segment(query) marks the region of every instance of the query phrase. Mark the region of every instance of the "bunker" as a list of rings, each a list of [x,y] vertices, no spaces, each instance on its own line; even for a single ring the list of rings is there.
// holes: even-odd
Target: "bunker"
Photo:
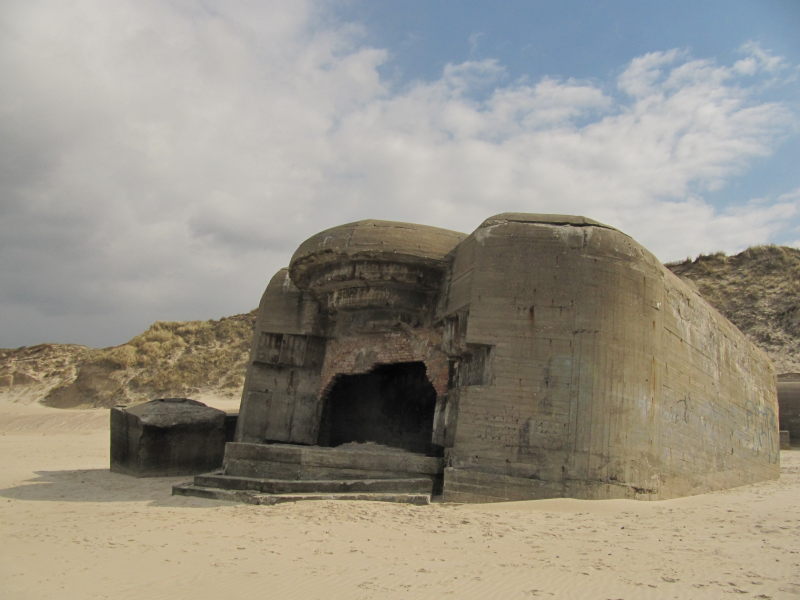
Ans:
[[[324,230],[300,245],[287,268],[274,275],[261,300],[234,443],[226,445],[223,470],[175,488],[175,492],[267,503],[302,497],[365,497],[419,502],[438,492],[447,501],[478,502],[559,497],[660,499],[709,491],[779,477],[779,448],[775,374],[768,357],[633,239],[612,227],[578,216],[505,213],[487,219],[470,235],[414,224],[368,220]]]
[[[156,476],[183,475],[207,472],[221,465],[225,442],[226,413],[199,402],[185,398],[162,398],[127,408],[115,407],[110,410],[110,471],[137,476]]]
[[[777,390],[779,409],[779,422],[780,430],[786,432],[785,435],[789,438],[785,446],[800,445],[800,373],[785,373],[778,376]]]

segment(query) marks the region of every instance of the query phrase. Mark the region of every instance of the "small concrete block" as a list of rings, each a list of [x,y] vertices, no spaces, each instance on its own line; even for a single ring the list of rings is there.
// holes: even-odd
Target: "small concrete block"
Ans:
[[[130,408],[112,408],[110,416],[111,458],[110,465],[111,471],[137,476],[160,476],[197,474],[212,471],[222,464],[226,434],[225,429],[226,413],[193,400],[182,398],[156,399]]]
[[[780,450],[787,450],[791,448],[790,432],[787,430],[780,430],[779,434],[780,436]]]

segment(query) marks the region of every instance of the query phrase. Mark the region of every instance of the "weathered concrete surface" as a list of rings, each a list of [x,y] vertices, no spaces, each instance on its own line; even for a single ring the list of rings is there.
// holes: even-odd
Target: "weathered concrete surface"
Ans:
[[[779,410],[779,417],[780,429],[788,431],[791,444],[796,445],[800,444],[800,373],[787,373],[778,376],[777,391]]]
[[[564,218],[533,215],[500,215],[488,220],[455,251],[450,289],[443,308],[446,319],[464,320],[455,328],[465,333],[454,337],[454,346],[490,348],[485,381],[456,388],[458,406],[453,446],[446,452],[450,468],[445,474],[445,498],[455,500],[512,499],[553,496],[666,498],[778,477],[778,449],[774,373],[768,359],[737,330],[632,239],[609,227],[590,223],[563,225]]]
[[[290,442],[312,444],[317,443],[325,389],[333,385],[336,375],[367,373],[379,364],[424,362],[430,380],[441,394],[447,389],[448,357],[441,347],[441,333],[431,326],[435,306],[447,268],[447,253],[465,236],[456,232],[418,225],[380,221],[362,221],[323,231],[303,243],[292,258],[290,270],[279,271],[268,285],[259,307],[250,365],[245,384],[236,439],[242,442]]]
[[[226,475],[253,477],[269,477],[278,474],[282,477],[293,479],[322,479],[332,475],[339,478],[364,479],[392,478],[425,475],[436,476],[442,472],[442,459],[399,450],[388,451],[378,446],[367,445],[342,446],[335,448],[286,444],[259,444],[233,443],[226,446],[224,469]]]
[[[277,442],[312,446],[344,441],[384,443],[419,453],[420,441],[392,423],[419,423],[431,436],[425,454],[444,456],[444,499],[463,502],[570,496],[582,498],[667,498],[778,477],[778,432],[775,375],[767,356],[636,242],[615,229],[583,217],[508,213],[489,218],[471,236],[412,224],[364,221],[323,231],[301,245],[288,268],[275,275],[262,298],[236,436],[255,455],[261,444]],[[242,476],[272,477],[286,469],[271,459],[237,456],[236,444],[230,444],[225,462]],[[433,389],[430,404],[408,400],[423,390]],[[429,385],[417,380],[422,366]],[[365,470],[379,473],[385,465]]]
[[[182,398],[168,398],[155,400],[129,408],[112,408],[110,412],[110,434],[111,440],[110,467],[112,471],[138,476],[159,476],[193,474],[207,472],[219,467],[222,463],[225,443],[225,413],[193,400]]]

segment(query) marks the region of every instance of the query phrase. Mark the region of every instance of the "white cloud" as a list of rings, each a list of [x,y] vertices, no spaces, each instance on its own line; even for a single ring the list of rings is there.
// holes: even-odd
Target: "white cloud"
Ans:
[[[628,67],[618,78],[618,88],[632,97],[643,97],[651,94],[656,83],[663,77],[664,69],[675,63],[685,53],[678,49],[674,49],[667,51],[652,52],[632,60]]]
[[[485,34],[482,32],[472,32],[468,37],[469,54],[471,56],[477,53],[479,49],[481,38],[485,37]]]
[[[362,45],[360,27],[342,23],[310,3],[83,2],[5,2],[1,10],[5,29],[0,44],[0,74],[9,93],[0,98],[0,281],[1,346],[48,340],[119,344],[153,320],[215,317],[253,307],[271,273],[284,264],[302,239],[328,226],[367,217],[415,221],[469,231],[490,214],[507,211],[580,213],[621,227],[666,260],[717,249],[730,250],[768,241],[798,220],[798,194],[718,211],[702,197],[744,171],[754,158],[767,156],[794,121],[785,105],[760,101],[749,81],[779,73],[785,62],[752,43],[742,48],[745,57],[731,67],[693,58],[681,49],[635,57],[613,83],[547,79],[536,82],[511,80],[502,63],[489,59],[447,65],[440,79],[394,89],[378,75],[388,52]]]
[[[735,63],[734,68],[738,68],[742,63],[746,64],[746,68],[742,72],[748,75],[752,75],[761,70],[771,73],[776,73],[786,67],[786,61],[781,57],[775,55],[761,47],[760,43],[753,41],[749,41],[742,45],[740,49],[741,53],[747,57]]]

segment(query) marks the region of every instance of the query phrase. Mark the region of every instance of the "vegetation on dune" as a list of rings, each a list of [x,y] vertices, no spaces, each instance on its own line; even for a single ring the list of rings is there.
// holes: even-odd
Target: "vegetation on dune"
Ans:
[[[33,355],[24,373],[34,372],[44,387],[35,391],[42,394],[42,403],[56,407],[105,406],[136,403],[158,397],[188,396],[200,393],[211,393],[221,396],[235,396],[241,392],[255,317],[254,312],[211,321],[157,322],[144,332],[123,345],[100,349],[77,347],[81,351],[59,352],[61,345],[49,344],[39,346],[40,351],[32,353],[30,348],[2,351],[0,358],[9,357],[0,368],[0,384],[6,370],[7,389],[14,386],[14,372],[21,373],[11,367],[11,356]],[[70,363],[67,368],[53,370],[43,359],[59,353],[61,363]],[[14,364],[20,368],[20,361],[15,359]]]
[[[692,282],[704,298],[770,355],[779,373],[800,372],[800,249],[781,246],[765,245],[752,247],[736,255],[728,256],[720,252],[666,265],[676,274]]]

